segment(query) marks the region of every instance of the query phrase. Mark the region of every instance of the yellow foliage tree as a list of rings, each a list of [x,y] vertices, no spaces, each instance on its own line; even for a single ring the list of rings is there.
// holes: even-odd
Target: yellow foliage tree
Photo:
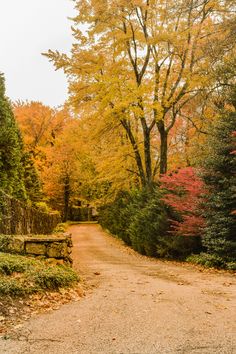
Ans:
[[[53,61],[57,69],[63,68],[70,82],[70,101],[78,115],[92,116],[97,127],[108,125],[114,128],[118,125],[123,129],[131,148],[135,164],[135,171],[143,187],[152,184],[158,170],[162,174],[167,172],[168,140],[171,131],[181,116],[186,106],[206,92],[214,91],[216,83],[210,69],[217,64],[217,58],[225,53],[225,39],[228,35],[228,29],[223,25],[231,15],[230,11],[234,5],[232,1],[210,0],[181,0],[177,1],[147,0],[81,0],[76,2],[77,15],[74,19],[73,35],[76,41],[72,48],[70,56],[49,50],[46,55]],[[218,42],[222,43],[212,61],[215,46]],[[87,29],[82,31],[81,24],[85,24]]]

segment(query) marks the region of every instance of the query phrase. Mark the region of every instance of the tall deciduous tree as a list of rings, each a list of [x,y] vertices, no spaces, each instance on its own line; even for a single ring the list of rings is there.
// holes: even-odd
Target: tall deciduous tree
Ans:
[[[222,23],[227,13],[230,1],[188,0],[173,1],[149,0],[134,0],[130,1],[118,0],[81,0],[76,2],[77,15],[74,19],[74,37],[76,41],[71,50],[71,57],[57,52],[50,51],[46,54],[54,63],[58,69],[63,68],[69,79],[70,85],[71,102],[80,114],[86,111],[97,117],[97,125],[102,120],[115,125],[119,124],[125,132],[133,153],[136,164],[136,172],[139,176],[142,186],[150,185],[153,181],[158,170],[163,174],[167,172],[168,142],[168,136],[185,106],[203,92],[210,84],[213,89],[209,70],[211,65],[210,59],[212,52],[207,48],[220,38],[225,38],[227,32]],[[80,24],[86,24],[87,31],[81,31]],[[157,153],[154,145],[158,143],[159,148]]]
[[[81,185],[87,183],[88,179],[92,178],[90,174],[91,167],[89,161],[84,153],[84,148],[81,143],[81,140],[78,120],[74,120],[72,119],[63,130],[55,141],[53,146],[47,151],[47,164],[42,174],[42,178],[44,185],[44,191],[51,205],[61,211],[65,221],[68,217],[69,209],[76,200],[81,199]]]
[[[14,113],[22,134],[26,150],[33,158],[36,163],[37,169],[42,170],[46,162],[47,149],[55,143],[55,139],[61,132],[67,121],[70,117],[66,109],[56,110],[44,105],[40,102],[17,102],[14,106]]]

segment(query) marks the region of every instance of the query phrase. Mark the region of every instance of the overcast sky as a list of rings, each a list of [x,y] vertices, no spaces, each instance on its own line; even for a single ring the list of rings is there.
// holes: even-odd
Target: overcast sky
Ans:
[[[40,53],[45,52],[49,49],[57,50],[69,53],[73,39],[70,27],[73,23],[66,17],[72,17],[75,13],[73,9],[73,2],[69,0],[0,0],[0,70],[5,74],[7,94],[11,100],[35,100],[51,106],[58,106],[64,103],[67,96],[67,86],[66,79],[62,71],[54,71],[53,65]]]

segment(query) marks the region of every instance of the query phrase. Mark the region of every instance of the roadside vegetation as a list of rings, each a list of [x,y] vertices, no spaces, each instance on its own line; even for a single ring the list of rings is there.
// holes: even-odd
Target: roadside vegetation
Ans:
[[[12,332],[17,326],[21,326],[22,322],[30,318],[33,314],[42,313],[57,309],[63,304],[73,301],[78,301],[83,295],[83,290],[79,281],[80,280],[77,274],[72,268],[58,263],[57,260],[36,258],[27,256],[16,255],[0,252],[0,337],[2,333],[4,338],[8,338],[7,333]]]
[[[0,253],[0,296],[6,296],[8,295],[14,297],[23,296],[27,296],[34,293],[39,293],[45,291],[50,291],[75,285],[78,283],[79,279],[77,274],[70,267],[62,265],[54,264],[45,259],[40,260],[35,258],[4,253]]]
[[[81,209],[100,208],[99,222],[105,228],[142,254],[162,258],[188,260],[203,265],[234,270],[236,266],[236,198],[235,194],[236,178],[236,87],[235,34],[236,28],[235,5],[233,1],[209,0],[131,1],[92,1],[74,1],[76,14],[73,18],[72,28],[74,39],[70,54],[49,50],[44,54],[54,65],[56,69],[63,69],[69,83],[69,97],[64,107],[54,109],[37,102],[19,102],[12,104],[6,96],[4,75],[0,73],[0,188],[16,198],[45,211],[58,210],[65,222],[75,214],[80,221],[82,214],[89,219],[89,213],[80,213]],[[53,272],[55,279],[64,279],[64,275],[51,268],[47,271],[40,271],[41,281],[35,275],[32,286],[28,290],[59,284],[59,280],[54,282],[44,280]],[[28,269],[16,287],[15,293],[20,292],[21,286],[29,275]],[[64,225],[58,225],[56,232],[64,231]],[[12,284],[9,288],[14,288],[15,280],[11,278]]]
[[[227,114],[223,112],[208,141],[209,153],[198,168],[189,167],[175,170],[161,177],[158,184],[154,184],[152,188],[119,193],[114,202],[100,208],[100,224],[142,254],[164,258],[185,260],[208,267],[224,268],[230,270],[236,270],[236,220],[235,212],[236,208],[235,187],[236,183],[235,170],[235,147],[236,113]]]

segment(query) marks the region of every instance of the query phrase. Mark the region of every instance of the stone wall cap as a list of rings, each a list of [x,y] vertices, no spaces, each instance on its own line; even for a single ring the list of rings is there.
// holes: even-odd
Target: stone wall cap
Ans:
[[[63,235],[37,235],[32,236],[24,236],[24,240],[27,242],[62,242],[67,240],[67,236]]]

